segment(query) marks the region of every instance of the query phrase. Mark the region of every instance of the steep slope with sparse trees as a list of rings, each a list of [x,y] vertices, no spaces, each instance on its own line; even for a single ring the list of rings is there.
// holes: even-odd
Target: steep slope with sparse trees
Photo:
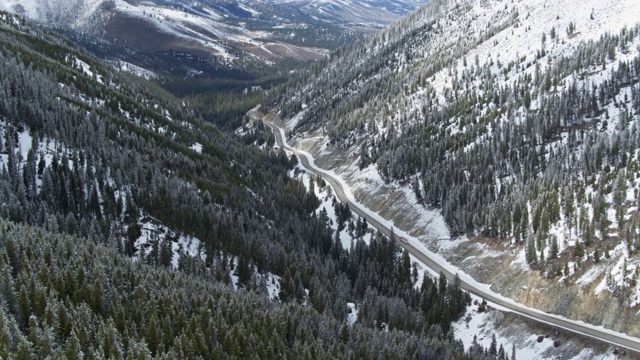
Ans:
[[[496,240],[502,247],[522,255],[510,260],[525,259],[527,268],[547,279],[583,286],[596,293],[606,291],[619,299],[621,307],[638,310],[638,275],[640,271],[640,201],[638,181],[640,177],[640,28],[634,20],[640,9],[633,1],[597,2],[572,2],[516,1],[511,3],[442,0],[434,1],[383,32],[337,51],[328,59],[271,93],[263,102],[263,110],[277,113],[290,127],[294,141],[324,135],[330,145],[317,153],[322,160],[355,153],[345,163],[357,162],[359,169],[349,169],[350,174],[374,170],[383,182],[406,186],[426,209],[438,209],[446,221],[451,236],[468,235],[473,238]]]

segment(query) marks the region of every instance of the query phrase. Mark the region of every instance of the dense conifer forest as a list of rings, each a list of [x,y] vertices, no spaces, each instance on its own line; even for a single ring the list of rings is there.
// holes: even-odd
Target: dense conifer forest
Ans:
[[[296,162],[280,151],[253,146],[273,143],[273,137],[260,125],[240,139],[220,130],[146,81],[118,72],[61,36],[7,13],[0,13],[0,306],[0,357],[8,359],[236,358],[285,359],[362,358],[479,359],[509,356],[475,346],[466,351],[450,330],[451,321],[462,316],[471,299],[454,282],[426,277],[420,285],[407,253],[401,253],[394,242],[378,234],[368,244],[359,238],[349,250],[344,249],[329,225],[325,214],[315,212],[320,201],[299,181],[287,175]],[[143,220],[150,218],[174,231],[157,235],[143,248],[140,242]],[[198,238],[200,246],[194,255],[177,246],[179,234]],[[269,298],[267,278],[279,277],[278,296]],[[358,310],[356,323],[348,323],[347,303],[354,303]]]

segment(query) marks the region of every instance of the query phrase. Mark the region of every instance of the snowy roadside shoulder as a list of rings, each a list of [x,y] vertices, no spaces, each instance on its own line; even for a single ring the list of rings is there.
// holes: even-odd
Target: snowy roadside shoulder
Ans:
[[[472,295],[473,303],[467,307],[466,314],[452,324],[452,328],[457,338],[461,340],[468,351],[477,346],[486,349],[494,350],[499,354],[503,352],[512,358],[515,351],[515,358],[519,360],[558,359],[584,360],[588,359],[607,360],[617,359],[616,350],[608,347],[593,347],[581,339],[577,339],[572,334],[534,325],[522,320],[518,317],[511,314],[499,311],[490,305],[483,305],[483,299]]]

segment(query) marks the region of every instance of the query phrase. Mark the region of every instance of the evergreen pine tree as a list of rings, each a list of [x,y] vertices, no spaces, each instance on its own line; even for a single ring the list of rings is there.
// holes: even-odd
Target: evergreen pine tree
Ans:
[[[498,355],[498,350],[496,337],[494,332],[494,334],[492,334],[491,342],[488,350],[489,354],[495,357]]]
[[[65,344],[65,355],[66,359],[75,360],[81,360],[85,357],[81,349],[80,342],[74,330],[72,330],[70,335]]]

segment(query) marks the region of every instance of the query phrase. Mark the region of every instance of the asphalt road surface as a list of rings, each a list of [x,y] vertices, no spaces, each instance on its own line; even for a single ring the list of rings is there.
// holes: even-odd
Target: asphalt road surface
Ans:
[[[524,317],[596,339],[640,353],[640,339],[581,322],[550,314],[516,303],[463,279],[460,279],[460,286],[465,290],[490,302],[498,305]],[[392,229],[381,223],[362,209],[362,205],[353,203],[346,195],[342,184],[330,174],[312,165],[308,154],[288,146],[284,141],[281,130],[277,125],[263,120],[264,123],[272,129],[278,146],[295,154],[299,157],[302,164],[308,171],[324,178],[334,189],[339,200],[349,205],[351,211],[366,219],[370,224],[384,234],[390,237]],[[394,237],[400,246],[405,249],[425,265],[437,273],[444,273],[449,280],[453,279],[455,275],[440,264],[438,259],[434,258],[411,245],[407,240],[394,233]],[[260,120],[252,114],[255,120]]]

